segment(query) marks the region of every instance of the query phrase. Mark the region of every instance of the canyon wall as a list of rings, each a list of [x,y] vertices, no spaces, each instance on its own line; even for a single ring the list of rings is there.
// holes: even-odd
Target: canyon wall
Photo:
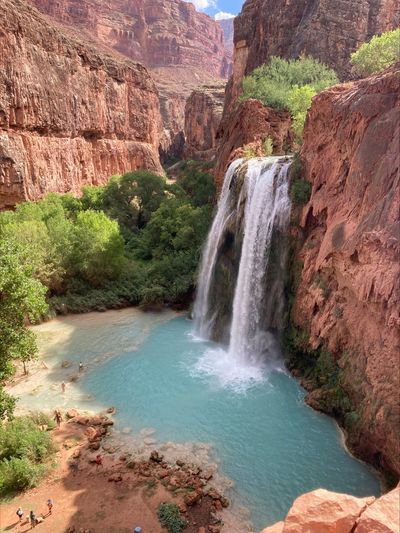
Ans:
[[[113,174],[139,168],[161,171],[158,155],[160,120],[158,94],[154,83],[142,65],[102,54],[69,36],[50,24],[36,11],[20,0],[3,0],[0,12],[0,44],[2,51],[0,58],[0,208],[9,207],[23,200],[38,198],[49,192],[71,192],[78,194],[82,185],[103,183]]]
[[[222,116],[225,93],[225,83],[218,83],[220,84],[206,85],[192,92],[186,103],[185,112],[185,143],[184,158],[191,159],[209,161],[215,156],[216,144],[216,135]]]
[[[218,23],[203,13],[197,12],[193,4],[178,0],[94,0],[28,0],[37,8],[61,23],[81,32],[89,38],[128,57],[139,61],[149,68],[160,92],[163,127],[161,138],[160,153],[163,159],[181,157],[184,141],[184,121],[186,100],[197,87],[216,79],[226,78],[231,74],[232,54],[225,46],[223,29]]]
[[[325,368],[325,376],[306,384],[311,391],[308,398],[310,405],[340,417],[348,431],[350,444],[366,459],[377,466],[400,475],[399,433],[400,427],[399,387],[400,265],[400,187],[399,178],[400,70],[398,66],[364,80],[334,87],[315,96],[305,127],[304,143],[301,155],[304,167],[303,176],[312,186],[311,199],[304,209],[300,223],[303,244],[298,252],[294,267],[300,273],[292,313],[293,323],[299,328],[295,340],[304,357],[296,362],[303,370],[307,360],[312,362],[311,377],[316,370]]]
[[[269,140],[273,149],[273,153],[277,155],[283,155],[291,152],[293,144],[292,120],[289,111],[266,107],[258,100],[251,99],[242,102],[238,105],[234,112],[222,118],[217,134],[218,151],[214,171],[215,182],[218,190],[222,187],[224,176],[229,165],[233,160],[245,156],[247,151],[249,156],[265,156],[264,143]]]
[[[328,0],[290,0],[276,2],[275,0],[247,0],[244,4],[242,11],[234,20],[234,67],[227,104],[229,110],[240,93],[241,82],[244,76],[249,74],[257,67],[265,63],[272,56],[280,56],[286,58],[296,58],[302,55],[311,55],[335,69],[342,80],[350,79],[351,71],[349,60],[350,54],[374,35],[398,27],[400,22],[400,8],[397,0],[361,0],[357,2],[350,0],[342,0],[335,2]]]

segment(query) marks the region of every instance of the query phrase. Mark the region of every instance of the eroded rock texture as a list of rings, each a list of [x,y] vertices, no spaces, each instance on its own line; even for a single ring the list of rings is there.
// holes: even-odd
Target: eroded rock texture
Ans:
[[[233,160],[243,156],[247,148],[255,156],[264,156],[263,144],[269,137],[272,142],[274,154],[281,155],[290,152],[293,143],[292,122],[289,112],[282,110],[278,110],[263,106],[259,100],[248,100],[240,103],[235,111],[223,119],[217,133],[218,151],[214,175],[218,190],[222,187],[223,179],[228,166]]]
[[[49,192],[71,192],[78,194],[82,185],[103,183],[113,174],[139,168],[161,171],[158,155],[160,123],[158,92],[145,68],[139,64],[102,54],[65,33],[45,20],[43,16],[20,0],[3,0],[0,12],[0,45],[2,52],[0,56],[0,207],[12,206],[25,199],[36,199]]]
[[[320,489],[303,495],[296,499],[285,520],[265,529],[262,533],[400,533],[400,489],[398,488],[378,499],[372,498],[357,498],[349,495],[335,493]]]
[[[312,184],[311,200],[304,209],[301,225],[306,239],[297,259],[299,265],[304,264],[292,314],[294,323],[309,334],[309,345],[313,350],[323,344],[339,366],[342,386],[354,407],[351,441],[354,447],[371,462],[400,474],[399,433],[400,426],[399,381],[400,274],[399,212],[400,208],[399,157],[400,80],[399,68],[395,67],[385,72],[360,81],[334,87],[318,95],[314,100],[306,123],[302,153],[304,165],[304,178]],[[315,408],[324,404],[324,394],[317,390],[311,393],[310,402]]]
[[[192,93],[186,103],[185,114],[185,135],[186,141],[184,155],[186,159],[205,160],[211,160],[215,154],[216,144],[216,135],[222,116],[225,93],[225,83],[204,86]]]
[[[179,0],[93,0],[28,0],[35,6],[58,21],[77,29],[96,41],[144,64],[151,70],[161,95],[161,110],[164,126],[161,138],[160,152],[163,159],[182,156],[185,107],[186,100],[195,88],[216,79],[227,78],[231,72],[232,58],[224,43],[224,35],[222,27],[207,15],[197,12],[192,4]]]

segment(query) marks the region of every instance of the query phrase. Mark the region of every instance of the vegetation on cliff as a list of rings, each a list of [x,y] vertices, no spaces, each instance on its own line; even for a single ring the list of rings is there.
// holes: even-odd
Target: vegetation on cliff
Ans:
[[[400,28],[393,31],[386,32],[379,36],[374,36],[369,42],[362,44],[360,48],[351,55],[351,61],[357,73],[361,76],[368,76],[386,69],[400,60]]]
[[[312,98],[319,92],[339,82],[337,76],[333,70],[311,57],[302,58],[297,60],[287,60],[277,57],[272,57],[268,63],[255,69],[252,73],[243,79],[243,100],[254,98],[260,100],[264,105],[279,109],[288,109],[292,115],[294,129],[298,140],[300,142],[307,112],[311,105]]]

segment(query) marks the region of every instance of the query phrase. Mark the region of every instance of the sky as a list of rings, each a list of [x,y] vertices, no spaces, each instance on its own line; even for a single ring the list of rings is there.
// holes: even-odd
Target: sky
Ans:
[[[217,19],[221,19],[233,17],[239,13],[244,2],[244,0],[185,0],[187,1],[191,1],[196,7],[198,11],[204,12]]]

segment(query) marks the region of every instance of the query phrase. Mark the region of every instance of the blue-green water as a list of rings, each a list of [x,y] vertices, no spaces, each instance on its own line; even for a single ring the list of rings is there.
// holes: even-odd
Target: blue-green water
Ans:
[[[360,496],[380,494],[379,480],[366,466],[349,455],[343,447],[339,430],[331,419],[315,412],[303,403],[304,393],[295,380],[282,371],[276,370],[265,371],[264,377],[244,392],[222,387],[219,380],[211,376],[194,371],[197,363],[209,346],[205,343],[193,341],[190,335],[191,323],[182,317],[159,322],[137,343],[139,333],[137,316],[129,319],[112,321],[97,328],[95,322],[88,326],[75,321],[74,331],[62,347],[58,346],[57,351],[61,358],[73,361],[83,360],[87,368],[78,386],[84,393],[94,395],[101,404],[116,406],[120,427],[131,426],[136,431],[150,427],[155,428],[158,441],[171,441],[180,442],[197,441],[212,443],[222,471],[235,482],[231,495],[236,505],[247,507],[256,530],[282,519],[298,495],[319,487]],[[100,361],[95,365],[90,364],[96,353]],[[101,355],[109,353],[113,356],[101,360]]]
[[[122,423],[136,427],[155,427],[159,440],[170,440],[179,442],[202,441],[213,443],[223,471],[235,482],[235,498],[250,509],[254,527],[260,528],[279,520],[285,515],[294,499],[300,494],[319,487],[360,495],[379,494],[379,482],[365,466],[350,456],[341,445],[341,435],[333,421],[313,411],[304,405],[302,391],[295,381],[282,372],[272,371],[264,382],[240,394],[228,389],[222,389],[208,377],[194,377],[190,370],[205,350],[205,344],[192,341],[189,335],[190,323],[183,318],[177,318],[155,328],[138,352],[122,354],[99,367],[84,382],[84,387],[106,403],[117,407]]]

